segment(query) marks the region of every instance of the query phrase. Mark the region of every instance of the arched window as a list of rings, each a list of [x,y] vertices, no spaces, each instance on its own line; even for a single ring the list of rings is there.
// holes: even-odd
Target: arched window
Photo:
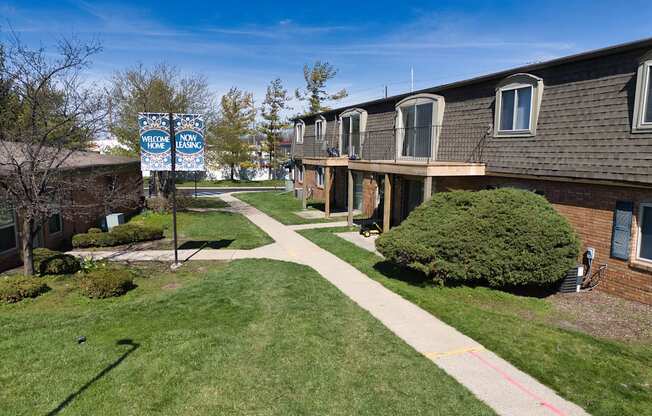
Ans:
[[[356,108],[345,111],[339,115],[339,149],[341,155],[356,156],[361,155],[361,148],[364,141],[364,134],[366,130],[367,112],[362,109]]]
[[[315,132],[315,140],[318,142],[323,142],[326,136],[326,132],[327,124],[326,119],[324,116],[320,115],[316,117],[314,126]]]
[[[637,78],[632,129],[635,132],[648,132],[652,131],[652,54],[652,50],[644,55],[640,58],[637,74]]]
[[[438,140],[444,113],[445,103],[444,97],[432,94],[416,94],[399,101],[396,105],[396,124],[397,156],[401,158],[424,159],[432,159],[436,157]]]
[[[499,83],[496,89],[494,133],[494,137],[526,137],[535,135],[540,105],[543,92],[543,79],[529,74],[516,74],[508,77]]]
[[[295,123],[295,142],[299,144],[303,143],[304,134],[305,130],[305,123],[301,120],[300,120]]]

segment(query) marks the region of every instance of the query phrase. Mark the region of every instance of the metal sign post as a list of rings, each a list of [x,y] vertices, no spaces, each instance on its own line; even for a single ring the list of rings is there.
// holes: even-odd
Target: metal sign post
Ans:
[[[169,113],[171,146],[171,165],[172,187],[172,205],[173,227],[174,265],[175,268],[179,264],[178,259],[178,251],[177,228],[177,215],[176,192],[176,139],[173,113]]]

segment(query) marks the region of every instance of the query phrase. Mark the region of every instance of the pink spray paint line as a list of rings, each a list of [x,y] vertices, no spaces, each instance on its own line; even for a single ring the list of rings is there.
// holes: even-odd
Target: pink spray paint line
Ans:
[[[546,402],[540,397],[536,394],[528,389],[520,383],[512,378],[506,373],[494,365],[489,362],[481,356],[475,352],[472,351],[468,353],[471,354],[485,365],[500,374],[504,379],[535,400],[555,414],[559,416],[566,416],[566,414],[551,404]]]

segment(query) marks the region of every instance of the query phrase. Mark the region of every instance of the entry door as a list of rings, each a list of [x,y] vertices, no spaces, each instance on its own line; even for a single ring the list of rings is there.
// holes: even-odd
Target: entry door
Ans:
[[[354,189],[353,208],[358,210],[362,210],[363,194],[363,175],[358,173],[354,173]]]
[[[360,155],[360,144],[361,140],[360,135],[360,116],[358,115],[347,116],[342,118],[342,154],[351,155]]]

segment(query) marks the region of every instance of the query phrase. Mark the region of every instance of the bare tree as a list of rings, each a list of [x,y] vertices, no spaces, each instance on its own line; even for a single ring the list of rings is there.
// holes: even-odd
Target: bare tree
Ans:
[[[34,240],[41,226],[54,214],[76,219],[92,209],[90,194],[82,201],[74,198],[75,193],[93,193],[95,181],[87,176],[82,178],[71,170],[80,164],[80,157],[103,127],[105,99],[82,79],[83,72],[88,67],[91,57],[102,50],[98,43],[83,44],[73,40],[64,39],[58,42],[55,54],[43,49],[29,49],[15,35],[1,48],[0,61],[0,205],[0,209],[14,209],[20,221],[21,246],[25,275],[34,274],[33,259]],[[120,194],[120,199],[127,196],[117,189],[104,196],[106,202],[113,194]]]

